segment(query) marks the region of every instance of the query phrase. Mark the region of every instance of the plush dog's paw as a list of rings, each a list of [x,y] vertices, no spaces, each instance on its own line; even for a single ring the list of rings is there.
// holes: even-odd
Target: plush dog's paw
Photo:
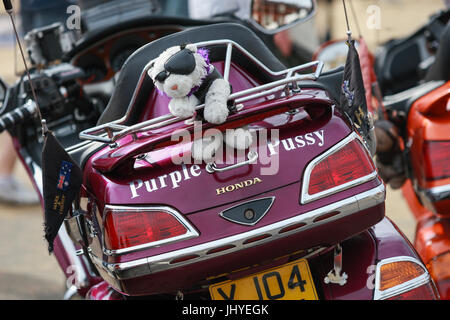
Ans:
[[[223,146],[223,139],[218,135],[214,135],[216,136],[205,137],[195,140],[192,145],[191,152],[193,159],[199,162],[203,161],[207,163],[213,162],[217,154],[219,149]]]
[[[239,128],[232,130],[227,130],[225,136],[225,143],[230,147],[239,150],[244,150],[250,147],[253,142],[253,138],[251,132],[245,127],[241,128]]]
[[[227,105],[227,100],[229,97],[231,92],[229,83],[223,79],[215,79],[212,83],[206,95],[205,100],[204,116],[205,120],[211,123],[216,124],[220,124],[226,121],[229,114],[229,111]]]
[[[215,124],[220,124],[225,122],[228,116],[229,112],[228,107],[225,105],[219,102],[214,102],[205,106],[204,111],[204,117],[207,122]]]
[[[184,98],[182,99],[172,99],[169,103],[169,111],[170,111],[172,115],[182,118],[188,118],[193,116],[195,112],[195,107],[197,103],[196,99]]]

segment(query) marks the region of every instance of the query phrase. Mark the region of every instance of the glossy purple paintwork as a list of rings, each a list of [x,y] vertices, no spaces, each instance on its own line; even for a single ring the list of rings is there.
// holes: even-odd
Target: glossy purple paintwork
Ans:
[[[348,282],[343,286],[336,284],[325,284],[323,280],[333,266],[333,253],[332,248],[316,256],[309,258],[308,262],[313,274],[315,287],[320,293],[320,299],[329,300],[373,300],[374,267],[380,259],[402,256],[418,257],[414,250],[398,230],[394,223],[387,218],[384,219],[372,227],[356,236],[350,238],[342,243],[343,255],[343,271],[348,274]],[[95,287],[95,295],[90,295],[90,299],[105,299],[105,297],[118,298],[110,293],[112,288],[105,282]],[[274,266],[273,262],[255,266],[251,269],[239,272],[235,272],[231,278],[236,279],[252,273],[259,272]],[[145,291],[149,283],[146,279],[139,278],[129,283],[134,289]],[[172,274],[178,282],[186,278],[186,273],[189,269],[185,268],[179,272]],[[289,258],[278,259],[276,265],[287,263]],[[209,269],[219,267],[224,264],[219,262],[209,265]],[[165,277],[161,277],[162,281],[158,285],[168,285]],[[244,260],[248,255],[243,255]]]
[[[93,300],[124,300],[124,297],[116,291],[110,286],[109,286],[107,282],[103,281],[99,283],[90,288],[86,295],[86,299]]]
[[[262,161],[225,172],[211,174],[206,171],[204,164],[175,165],[171,159],[172,151],[189,153],[191,142],[171,140],[172,133],[184,128],[192,133],[193,126],[181,121],[172,125],[120,139],[115,149],[106,146],[91,157],[84,168],[84,180],[91,207],[86,217],[94,223],[96,234],[90,245],[93,256],[110,265],[138,261],[151,257],[211,242],[273,224],[311,211],[375,188],[383,182],[377,177],[372,180],[306,204],[299,203],[305,169],[309,162],[338,143],[352,132],[348,124],[334,106],[325,91],[314,88],[303,88],[302,92],[288,97],[280,96],[273,99],[246,102],[243,112],[231,116],[225,125],[215,127],[221,130],[247,125],[256,132],[278,129],[280,144],[276,146],[260,140],[255,145],[259,155],[271,155],[263,160],[278,161],[278,169],[274,175],[262,175],[261,170],[268,167],[268,163]],[[333,260],[330,251],[310,259],[311,267],[322,299],[372,299],[373,292],[365,286],[368,280],[367,266],[372,265],[381,256],[397,252],[407,256],[405,247],[409,247],[401,235],[386,222],[378,223],[381,227],[364,232],[384,218],[384,202],[372,207],[308,228],[260,245],[245,247],[239,250],[165,270],[120,280],[116,279],[100,267],[101,275],[112,287],[126,295],[144,295],[175,292],[183,288],[187,289],[219,274],[228,274],[230,280],[285,263],[296,252],[318,246],[329,247],[343,241],[348,272],[352,279],[344,288],[320,288],[323,278],[329,270]],[[132,206],[165,205],[177,211],[200,233],[198,237],[117,255],[105,255],[103,240],[104,208],[106,204]],[[268,196],[276,198],[269,212],[254,227],[231,223],[218,215],[221,211],[243,202]],[[141,120],[167,113],[167,98],[152,92]],[[252,87],[257,82],[233,65],[230,80],[236,91]],[[258,177],[258,183],[229,192],[218,192],[221,188]],[[96,294],[90,294],[93,298],[106,296],[111,288],[104,284],[96,287]],[[233,164],[242,161],[242,156],[232,156]],[[377,239],[374,232],[388,238]],[[377,244],[382,250],[382,255],[377,252]],[[298,110],[292,113],[286,113],[290,110]],[[204,130],[212,125],[206,124]]]
[[[130,171],[126,173],[126,178],[117,174],[109,176],[100,173],[95,165],[99,159],[105,159],[103,154],[92,157],[92,174],[90,178],[90,183],[93,190],[104,190],[107,184],[113,183],[115,188],[104,195],[105,202],[111,204],[126,203],[130,204],[153,203],[159,202],[176,207],[183,213],[188,213],[199,210],[198,201],[204,204],[205,208],[234,201],[284,185],[290,184],[300,180],[302,171],[293,172],[294,168],[304,168],[309,161],[341,140],[351,132],[341,119],[335,116],[330,119],[325,115],[318,121],[308,121],[302,118],[296,121],[289,119],[283,114],[267,118],[265,123],[252,123],[252,129],[272,129],[283,128],[280,132],[280,140],[301,135],[310,134],[314,132],[323,133],[324,142],[321,146],[319,139],[315,136],[315,145],[307,146],[286,152],[281,144],[273,149],[280,154],[273,155],[270,160],[274,162],[279,159],[279,169],[275,179],[267,179],[264,184],[256,185],[250,189],[242,189],[238,192],[224,194],[220,197],[216,197],[216,189],[239,181],[261,176],[261,169],[270,167],[258,161],[256,165],[243,167],[230,172],[211,175],[204,171],[205,164],[199,164],[201,169],[192,174],[192,165],[186,165],[187,175],[181,166],[174,166],[171,160],[171,152],[170,148],[147,153],[151,158],[159,152],[160,161],[154,165],[141,166],[139,170]],[[146,181],[170,174],[177,170],[184,175],[178,187],[174,188],[167,176],[164,181],[167,186],[150,193],[145,191],[145,186],[140,187],[137,197],[133,197],[130,188],[130,182],[138,179]],[[116,154],[127,154],[132,148],[136,154],[144,154],[147,148],[147,139],[143,139],[144,148],[138,149],[139,141],[134,141],[112,152]],[[266,145],[261,145],[257,148],[261,157],[265,156],[267,160],[270,153]],[[204,187],[192,191],[192,185]],[[174,190],[180,195],[184,195],[184,197],[174,197]],[[233,163],[240,162],[242,158],[233,159]],[[161,185],[160,180],[155,181],[157,187]],[[271,121],[271,127],[268,128],[268,121]],[[183,190],[190,190],[185,194]],[[109,155],[110,150],[105,150]],[[304,103],[310,103],[309,99]],[[195,173],[200,176],[194,177]],[[189,144],[187,149],[191,149]],[[185,197],[189,197],[188,202]]]
[[[85,168],[88,190],[96,201],[99,210],[95,217],[99,226],[103,224],[102,212],[104,204],[127,205],[146,205],[153,204],[169,206],[184,215],[199,233],[199,237],[120,255],[106,256],[102,254],[103,244],[101,227],[92,247],[93,254],[109,263],[119,263],[132,261],[220,239],[278,222],[347,198],[359,193],[372,189],[381,184],[379,178],[304,205],[300,204],[301,183],[306,164],[350,134],[351,130],[322,90],[304,89],[302,93],[290,97],[261,102],[238,115],[232,116],[230,122],[236,118],[253,119],[250,125],[253,130],[278,129],[280,144],[269,149],[267,144],[260,143],[257,150],[261,154],[272,155],[272,161],[275,157],[279,168],[275,175],[262,175],[260,171],[265,165],[260,162],[222,173],[211,174],[206,172],[204,164],[194,167],[190,165],[173,165],[170,156],[171,147],[161,147],[149,152],[153,145],[160,145],[169,139],[172,130],[187,127],[182,122],[167,132],[157,132],[134,139],[126,138],[119,142],[120,147],[113,149],[106,147],[90,158]],[[170,291],[176,290],[176,286],[189,287],[206,278],[301,250],[321,245],[332,245],[352,236],[372,226],[384,217],[384,204],[348,217],[275,241],[220,257],[199,262],[192,266],[176,268],[153,275],[127,280],[114,285],[125,293],[133,295],[157,294],[161,290]],[[261,198],[271,196],[276,198],[270,212],[257,225],[252,227],[231,223],[220,217],[217,213],[246,200]],[[218,194],[217,189],[257,177],[262,182],[231,192]],[[138,181],[149,181],[165,175],[165,186],[151,192],[146,192],[146,186]],[[155,163],[129,165],[136,160],[129,155],[137,155],[145,153],[155,159]],[[184,177],[177,187],[169,186],[168,176],[177,170]],[[298,112],[294,114],[285,114],[286,108],[298,107]],[[130,185],[136,187],[133,195]],[[250,118],[255,113],[260,115],[256,118]],[[189,145],[180,149],[190,150]],[[294,137],[303,137],[297,141]]]

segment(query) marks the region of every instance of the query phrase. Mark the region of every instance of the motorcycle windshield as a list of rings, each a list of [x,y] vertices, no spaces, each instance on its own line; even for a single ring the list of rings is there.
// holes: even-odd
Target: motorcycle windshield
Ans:
[[[250,1],[219,1],[187,0],[130,0],[126,1],[120,0],[111,0],[107,1],[101,0],[80,0],[79,2],[82,12],[83,19],[88,30],[100,29],[133,19],[152,16],[171,17],[199,20],[210,20],[220,16],[235,16],[241,18],[248,18],[250,14]]]

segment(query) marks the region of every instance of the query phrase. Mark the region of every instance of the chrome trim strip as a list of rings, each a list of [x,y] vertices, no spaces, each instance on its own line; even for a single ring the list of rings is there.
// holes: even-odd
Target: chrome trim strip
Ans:
[[[231,207],[223,210],[219,213],[219,217],[220,216],[226,220],[231,222],[243,225],[251,226],[255,225],[265,216],[272,206],[274,202],[276,197],[272,196],[273,197],[266,197],[243,202]],[[259,219],[252,223],[248,223],[240,222],[233,220],[230,219],[223,215],[223,212],[234,208],[245,204],[260,200],[264,200],[262,199],[270,199],[271,203],[260,217]]]
[[[182,235],[170,238],[152,242],[127,248],[114,250],[106,249],[105,238],[105,231],[103,225],[102,236],[103,250],[104,254],[109,256],[116,255],[120,255],[149,248],[156,247],[161,245],[189,239],[200,236],[199,234],[187,221],[180,213],[173,209],[169,207],[165,206],[149,206],[145,207],[139,206],[124,206],[106,205],[103,213],[103,217],[106,218],[106,213],[110,211],[119,212],[125,212],[129,211],[138,212],[161,211],[168,213],[171,215],[186,228],[187,232]]]
[[[433,202],[436,202],[448,199],[450,198],[450,184],[446,185],[444,185],[431,188],[427,189],[423,189],[419,187],[418,190],[420,192],[426,197]]]
[[[308,192],[311,173],[317,164],[324,159],[338,151],[347,144],[356,139],[358,139],[364,147],[364,142],[362,141],[360,136],[354,132],[352,132],[346,137],[338,143],[314,159],[309,163],[305,169],[300,200],[301,204],[305,204],[325,197],[330,195],[350,188],[355,186],[369,181],[374,179],[377,175],[376,169],[371,173],[367,175],[343,184],[318,193],[311,195]]]
[[[374,293],[374,300],[383,300],[400,294],[411,290],[425,284],[430,281],[430,276],[425,266],[417,259],[413,257],[407,256],[397,256],[381,260],[377,265],[376,268],[375,286]],[[380,290],[381,272],[380,274],[381,266],[389,263],[396,262],[400,262],[403,261],[409,261],[417,264],[424,270],[424,274],[420,276],[388,289],[383,291]]]
[[[450,192],[450,184],[446,185],[444,185],[435,187],[428,189],[429,192],[434,195],[438,195],[438,194],[446,192]]]
[[[279,222],[232,236],[201,244],[186,248],[128,262],[115,264],[102,261],[91,253],[94,262],[105,270],[112,276],[117,279],[127,279],[142,276],[159,272],[205,260],[227,254],[289,236],[297,232],[299,232],[339,219],[384,202],[385,198],[385,188],[383,184],[372,189],[328,205]],[[244,242],[248,239],[263,234],[270,234],[270,237],[257,241],[246,244]],[[189,260],[171,264],[171,261],[190,255],[197,255],[197,257]],[[279,232],[287,227],[296,225],[300,223],[305,223],[304,226],[280,234]],[[234,247],[224,251],[207,254],[210,250],[220,248],[227,245],[233,245]],[[326,219],[314,222],[317,218],[337,211],[341,212]]]

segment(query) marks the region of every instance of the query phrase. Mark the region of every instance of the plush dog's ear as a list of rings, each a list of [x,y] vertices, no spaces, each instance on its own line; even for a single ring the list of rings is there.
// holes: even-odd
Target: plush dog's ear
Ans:
[[[194,44],[185,44],[185,47],[183,47],[189,50],[194,53],[198,52],[197,51],[197,46]]]
[[[155,64],[154,60],[149,66],[148,70],[147,71],[148,76],[154,80],[152,76],[152,70]]]

